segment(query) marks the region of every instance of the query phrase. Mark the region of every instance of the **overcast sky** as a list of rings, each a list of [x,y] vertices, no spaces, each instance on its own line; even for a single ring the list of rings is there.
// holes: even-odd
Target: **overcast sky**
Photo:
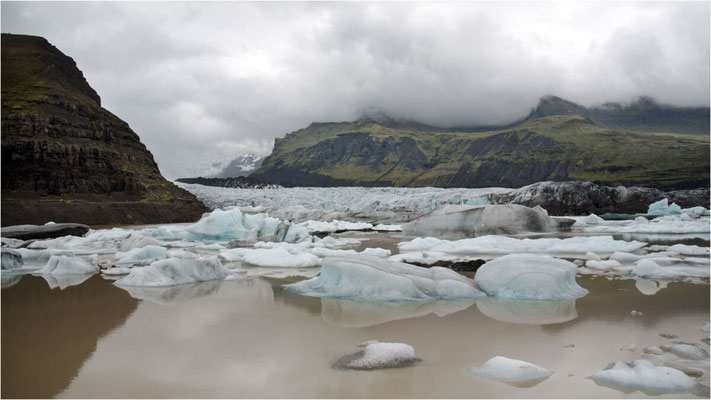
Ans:
[[[1,2],[2,32],[41,35],[77,62],[91,86],[101,95],[103,106],[130,124],[154,155],[164,175],[171,179],[191,173],[198,161],[230,159],[244,150],[268,155],[274,138],[304,127],[313,121],[342,121],[377,112],[442,126],[505,123],[526,115],[542,95],[554,94],[588,106],[608,101],[628,102],[641,95],[650,95],[662,103],[709,106],[709,2],[618,2],[516,3],[512,2],[434,3],[231,3]]]

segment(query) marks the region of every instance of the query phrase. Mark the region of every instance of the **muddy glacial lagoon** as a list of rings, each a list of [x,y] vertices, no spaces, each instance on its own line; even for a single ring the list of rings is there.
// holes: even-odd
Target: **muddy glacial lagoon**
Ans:
[[[389,204],[366,203],[368,189],[336,191],[338,199],[308,195],[301,189],[275,189],[268,192],[246,189],[199,188],[197,195],[217,210],[197,223],[94,229],[84,236],[22,242],[3,239],[2,304],[2,397],[131,398],[135,397],[364,398],[696,398],[709,396],[709,216],[702,209],[670,212],[658,205],[659,215],[612,221],[589,215],[574,217],[566,229],[457,237],[458,224],[485,191],[477,188],[463,197],[461,191],[392,191]],[[426,223],[436,235],[413,234],[406,222],[449,203],[458,206]]]

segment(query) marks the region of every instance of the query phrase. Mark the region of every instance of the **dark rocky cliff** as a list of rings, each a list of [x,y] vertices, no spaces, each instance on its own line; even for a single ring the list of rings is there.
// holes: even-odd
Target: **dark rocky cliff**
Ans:
[[[2,34],[2,226],[26,223],[65,222],[78,222],[96,225],[114,224],[178,222],[197,220],[207,208],[192,195],[164,179],[161,175],[151,153],[126,123],[101,106],[100,97],[88,84],[74,61],[41,37]]]

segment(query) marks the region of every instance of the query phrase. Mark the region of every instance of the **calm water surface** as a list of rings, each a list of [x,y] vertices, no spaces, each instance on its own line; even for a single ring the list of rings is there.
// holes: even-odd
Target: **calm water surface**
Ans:
[[[709,286],[674,282],[653,296],[645,296],[635,289],[635,280],[611,280],[578,276],[578,283],[591,291],[588,296],[573,302],[527,302],[495,301],[380,304],[318,299],[295,295],[280,289],[287,280],[216,281],[163,289],[134,289],[129,293],[97,275],[76,286],[52,289],[42,277],[24,276],[18,281],[2,281],[2,397],[294,397],[301,398],[324,397],[440,397],[502,397],[506,398],[551,397],[611,398],[648,396],[640,391],[629,393],[598,385],[585,378],[616,360],[640,360],[643,347],[672,342],[658,335],[668,332],[708,350],[699,327],[709,320]],[[359,350],[356,345],[368,339],[412,344],[421,363],[409,368],[368,371],[344,371],[330,368],[339,357]],[[497,355],[529,361],[555,371],[552,377],[533,387],[519,388],[466,375],[465,369]],[[619,349],[631,342],[640,346],[636,353]],[[631,317],[631,310],[641,311],[643,316]],[[693,397],[686,394],[653,397]],[[702,380],[708,385],[708,373]]]

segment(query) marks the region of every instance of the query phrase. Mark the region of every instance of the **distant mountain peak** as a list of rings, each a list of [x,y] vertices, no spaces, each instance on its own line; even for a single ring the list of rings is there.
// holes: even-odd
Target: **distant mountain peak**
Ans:
[[[244,177],[248,176],[262,165],[264,158],[252,152],[246,152],[238,155],[219,173],[214,177],[219,178],[233,178],[241,176]]]

